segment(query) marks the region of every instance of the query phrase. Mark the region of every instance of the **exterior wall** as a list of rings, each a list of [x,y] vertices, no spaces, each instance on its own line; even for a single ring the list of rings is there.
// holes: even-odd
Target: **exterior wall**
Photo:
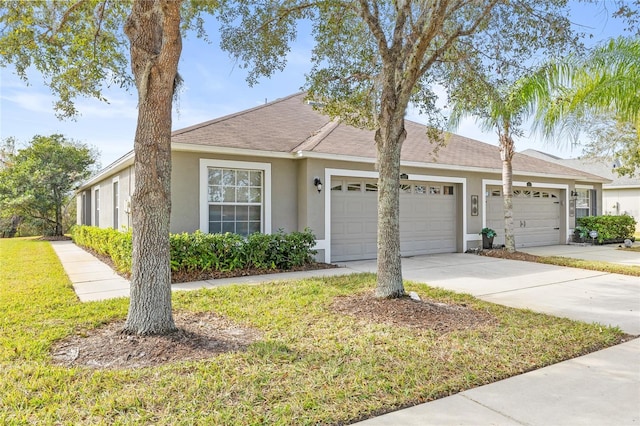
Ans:
[[[205,201],[200,199],[200,159],[211,159],[242,162],[254,162],[267,163],[271,165],[271,229],[274,233],[280,229],[286,232],[298,231],[298,166],[295,160],[242,156],[218,155],[209,155],[204,153],[174,152],[172,158],[172,198],[171,233],[192,232],[200,228],[200,203]]]
[[[134,187],[133,165],[115,174],[110,175],[86,189],[78,193],[77,198],[78,208],[77,223],[80,224],[98,226],[103,228],[115,227],[119,229],[127,228],[131,226],[130,202]],[[117,210],[115,209],[114,198],[114,183],[117,182],[118,192],[118,197]],[[96,202],[95,198],[96,190],[98,190],[99,198],[99,211],[97,219],[96,217]],[[113,221],[116,214],[117,216],[117,222]],[[84,194],[84,206],[81,205]]]
[[[640,187],[633,187],[629,188],[606,188],[603,192],[603,201],[602,203],[604,214],[617,215],[627,214],[635,218],[638,223],[636,225],[636,232],[640,232]]]

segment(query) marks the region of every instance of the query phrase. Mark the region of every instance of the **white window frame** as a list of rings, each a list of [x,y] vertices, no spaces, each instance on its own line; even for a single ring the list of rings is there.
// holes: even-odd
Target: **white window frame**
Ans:
[[[263,193],[261,227],[261,232],[265,234],[271,234],[272,229],[271,224],[271,200],[272,196],[271,185],[272,181],[271,168],[271,163],[253,162],[238,161],[211,159],[200,159],[199,182],[199,210],[200,214],[199,221],[199,230],[205,233],[209,233],[209,213],[208,190],[208,172],[209,168],[226,168],[244,170],[259,170],[263,172]]]
[[[593,206],[592,199],[592,187],[589,187],[576,185],[575,189],[577,194],[586,193],[587,207],[578,207],[578,200],[582,198],[579,194],[577,198],[576,197],[575,204],[575,218],[583,217],[592,215],[592,204]],[[586,209],[588,213],[584,216],[578,216],[578,210],[584,210]]]
[[[120,206],[119,208],[120,200],[120,191],[119,176],[117,176],[112,179],[112,192],[113,210],[112,225],[114,229],[118,230],[120,226]],[[115,188],[117,183],[117,194]]]
[[[91,212],[92,226],[100,227],[100,195],[101,197],[100,185],[96,185],[91,188],[91,195],[92,205]],[[96,196],[97,193],[97,198]]]

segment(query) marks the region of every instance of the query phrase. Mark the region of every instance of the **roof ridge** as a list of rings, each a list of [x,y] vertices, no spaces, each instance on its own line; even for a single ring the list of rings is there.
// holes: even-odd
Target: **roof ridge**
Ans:
[[[313,150],[316,146],[336,129],[340,123],[339,118],[334,118],[336,119],[330,120],[312,134],[298,145],[290,151],[292,152],[305,151],[309,151]]]
[[[178,129],[172,132],[171,137],[190,132],[213,124],[218,123],[256,111],[285,101],[305,93],[306,92],[298,92],[281,98],[277,98],[276,100],[262,104],[252,108],[247,109],[210,120],[180,129]]]

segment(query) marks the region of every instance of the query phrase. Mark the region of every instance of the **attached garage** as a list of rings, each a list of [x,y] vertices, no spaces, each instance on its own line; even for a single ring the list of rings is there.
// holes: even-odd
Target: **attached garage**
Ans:
[[[558,190],[541,188],[519,187],[513,189],[513,204],[514,232],[516,248],[561,244],[560,229],[560,194]],[[504,220],[502,188],[497,186],[488,188],[486,219],[487,227],[494,229],[498,234],[494,241],[494,245],[504,245]]]
[[[457,188],[455,183],[402,181],[400,199],[400,222],[401,256],[411,256],[425,254],[455,252],[457,247]],[[373,179],[334,177],[331,183],[331,261],[345,261],[377,258],[377,181]]]

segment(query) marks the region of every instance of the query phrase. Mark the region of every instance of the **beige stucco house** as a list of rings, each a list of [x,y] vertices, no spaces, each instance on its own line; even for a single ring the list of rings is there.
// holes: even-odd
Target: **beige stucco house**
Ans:
[[[530,149],[522,152],[523,154],[594,174],[605,178],[609,181],[602,185],[602,209],[596,209],[594,204],[598,202],[598,198],[592,196],[593,188],[587,184],[577,184],[575,194],[576,200],[576,211],[577,217],[589,215],[594,215],[596,210],[600,211],[606,215],[629,215],[637,219],[636,232],[640,232],[640,177],[620,176],[615,170],[620,164],[588,159],[564,159],[539,151]]]
[[[330,262],[374,258],[376,254],[376,232],[377,178],[373,132],[354,128],[329,119],[313,109],[300,93],[258,107],[172,132],[172,232],[234,232],[245,235],[257,231],[268,233],[281,229],[288,232],[310,228],[317,237],[318,260]],[[462,252],[481,245],[479,231],[484,227],[492,227],[499,233],[495,243],[502,244],[503,225],[500,153],[497,147],[457,135],[447,135],[447,144],[434,157],[434,147],[427,139],[425,125],[406,121],[407,138],[403,145],[401,169],[401,251],[404,256],[433,253]],[[599,198],[605,178],[517,153],[513,159],[514,207],[517,247],[567,243],[574,226],[575,209],[570,194],[577,186],[588,185]],[[131,152],[104,169],[78,190],[78,223],[117,228],[130,225],[130,200],[135,184]]]

